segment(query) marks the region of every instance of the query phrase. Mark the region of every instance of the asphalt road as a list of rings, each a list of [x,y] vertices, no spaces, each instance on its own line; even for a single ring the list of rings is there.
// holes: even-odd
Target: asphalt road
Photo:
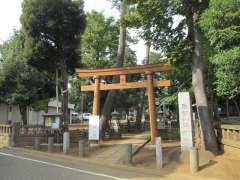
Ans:
[[[37,155],[34,153],[28,153],[15,150],[1,149],[0,152],[0,180],[106,180],[117,179],[121,180],[126,179],[137,179],[144,176],[136,172],[126,172],[128,171],[117,169],[119,168],[106,167],[84,162],[79,162],[65,160],[42,156]]]

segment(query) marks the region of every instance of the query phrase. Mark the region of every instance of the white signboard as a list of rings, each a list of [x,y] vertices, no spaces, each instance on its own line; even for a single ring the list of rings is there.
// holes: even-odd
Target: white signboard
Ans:
[[[193,127],[192,110],[192,106],[189,92],[182,92],[178,94],[179,115],[180,127],[181,146],[182,151],[183,150],[187,150],[192,147],[193,147]]]
[[[60,127],[60,117],[55,117],[53,121],[52,122],[52,129],[59,129]]]
[[[89,119],[89,140],[99,140],[99,132],[100,120],[99,116],[90,116]]]

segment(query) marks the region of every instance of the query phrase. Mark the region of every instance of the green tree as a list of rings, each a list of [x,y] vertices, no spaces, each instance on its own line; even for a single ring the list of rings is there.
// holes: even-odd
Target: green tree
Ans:
[[[122,67],[124,64],[125,50],[126,46],[127,30],[126,24],[122,21],[127,12],[128,8],[126,4],[123,0],[115,1],[115,0],[112,2],[116,5],[119,5],[120,13],[120,19],[119,36],[118,45],[116,62],[115,63],[115,67]],[[101,115],[100,132],[102,133],[106,128],[108,121],[111,117],[111,112],[113,111],[114,105],[114,100],[116,96],[116,91],[109,91],[103,106]],[[115,81],[116,81],[116,79],[112,80]]]
[[[109,67],[113,66],[115,57],[116,57],[117,52],[118,40],[119,29],[117,24],[112,17],[108,18],[105,18],[103,14],[95,11],[91,11],[93,12],[87,14],[87,22],[85,31],[82,37],[81,46],[82,62],[85,67],[92,68],[98,68]]]
[[[0,62],[1,60],[0,79],[0,94],[1,98],[5,103],[10,104],[18,105],[19,107],[23,123],[27,125],[27,107],[32,105],[36,106],[36,102],[47,99],[53,96],[54,90],[54,85],[51,80],[47,75],[28,65],[25,58],[23,54],[24,46],[24,37],[21,31],[16,31],[12,37],[7,41],[3,44],[0,50],[1,55]]]
[[[240,1],[236,0],[228,0],[223,2],[216,0],[211,0],[210,3],[209,8],[204,12],[200,22],[201,27],[203,28],[210,43],[210,46],[213,50],[210,60],[213,65],[214,65],[216,78],[215,85],[216,85],[215,90],[219,96],[226,97],[230,99],[234,99],[239,93],[240,79],[239,81],[240,71],[240,9],[238,8],[240,5]]]
[[[70,81],[69,98],[69,102],[75,104],[74,110],[78,112],[80,112],[82,103],[82,95],[80,90],[81,84],[81,83],[80,79],[76,78],[75,78],[71,80]]]
[[[130,0],[132,3],[136,3],[136,7],[137,13],[139,13],[144,26],[143,31],[144,35],[151,39],[155,49],[161,49],[161,51],[168,59],[171,64],[179,69],[182,74],[186,75],[191,72],[192,82],[192,86],[195,97],[198,113],[203,133],[203,141],[206,149],[216,152],[217,150],[217,143],[214,131],[209,113],[207,97],[204,80],[204,57],[203,46],[204,42],[202,36],[203,35],[198,23],[203,11],[208,7],[208,0],[204,1],[198,0],[187,0],[173,1],[175,0],[162,1],[150,0],[146,1]],[[185,76],[185,81],[187,76]]]
[[[85,27],[85,15],[83,9],[83,3],[81,0],[77,1],[65,0],[24,0],[22,7],[23,7],[23,13],[21,17],[21,21],[26,40],[25,45],[25,55],[28,59],[28,63],[41,70],[45,70],[53,74],[58,68],[61,73],[63,99],[62,106],[62,110],[65,122],[69,123],[68,108],[68,75],[74,73],[74,68],[80,66],[79,43]]]

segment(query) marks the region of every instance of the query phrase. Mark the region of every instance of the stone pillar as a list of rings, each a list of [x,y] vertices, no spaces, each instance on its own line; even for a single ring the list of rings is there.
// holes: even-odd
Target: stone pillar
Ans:
[[[10,140],[10,146],[13,147],[15,146],[15,138],[16,128],[13,122],[12,127],[11,133],[10,137],[11,135]]]
[[[40,137],[34,137],[34,148],[35,150],[39,150],[40,148]],[[49,139],[48,140],[49,142]]]
[[[92,114],[95,115],[99,115],[100,113],[100,77],[98,76],[96,76],[94,81],[95,81],[94,84],[94,93],[93,106],[93,110]]]
[[[230,130],[228,129],[226,129],[226,134],[225,139],[230,139]]]
[[[80,157],[84,157],[85,155],[85,141],[83,140],[79,140],[79,155]]]
[[[226,138],[225,129],[221,129],[222,133],[222,139],[225,139]]]
[[[232,135],[233,137],[231,138],[235,141],[238,141],[238,137],[239,131],[235,129],[234,131],[233,129]]]
[[[68,153],[70,145],[70,136],[69,132],[64,132],[63,137],[63,153],[66,154]]]
[[[129,164],[133,163],[132,162],[132,144],[124,144],[125,150],[125,161]]]
[[[148,101],[148,105],[149,113],[150,123],[151,139],[151,143],[154,144],[155,144],[156,137],[157,135],[156,122],[156,118],[155,103],[154,86],[153,78],[153,74],[150,72],[146,72],[147,76],[147,85]]]
[[[54,137],[48,137],[48,152],[52,152],[53,151]]]
[[[190,169],[191,173],[196,173],[199,169],[199,160],[198,149],[196,147],[192,147],[191,149],[190,147]]]
[[[156,140],[156,167],[159,168],[163,168],[163,161],[162,148],[161,137],[157,137]]]
[[[187,150],[189,151],[193,146],[194,148],[194,135],[192,111],[192,107],[190,93],[188,92],[179,92],[178,94],[178,98],[179,116],[180,130],[181,148],[182,151]]]

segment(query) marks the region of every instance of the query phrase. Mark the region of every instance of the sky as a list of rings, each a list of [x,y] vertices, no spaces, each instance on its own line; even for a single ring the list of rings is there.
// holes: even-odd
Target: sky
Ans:
[[[0,43],[7,40],[13,32],[14,29],[18,29],[22,26],[20,24],[21,8],[21,4],[23,0],[0,0]],[[111,3],[109,1],[105,0],[85,0],[85,11],[89,11],[94,10],[98,11],[103,12],[105,16],[110,17],[108,16],[113,16],[117,19],[119,17],[119,13],[117,9],[112,9]],[[138,59],[138,63],[139,63],[144,59],[145,55],[145,49],[144,42],[141,40],[140,42],[134,45],[130,45],[131,49],[135,51]]]

